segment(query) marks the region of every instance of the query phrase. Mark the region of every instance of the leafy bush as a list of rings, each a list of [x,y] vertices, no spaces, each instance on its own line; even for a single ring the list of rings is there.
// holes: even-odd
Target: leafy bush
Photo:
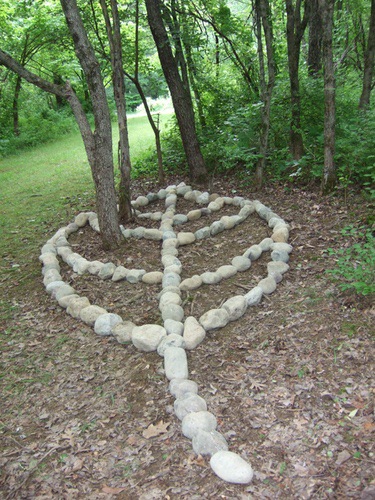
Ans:
[[[351,225],[342,230],[342,236],[353,238],[357,241],[350,246],[339,250],[328,249],[329,254],[336,257],[336,268],[325,271],[339,281],[339,286],[341,290],[352,290],[361,295],[368,295],[375,292],[375,239],[372,231],[364,226],[357,228]]]

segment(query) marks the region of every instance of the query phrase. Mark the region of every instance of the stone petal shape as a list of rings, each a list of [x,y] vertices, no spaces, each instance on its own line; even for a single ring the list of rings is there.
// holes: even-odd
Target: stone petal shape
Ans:
[[[117,341],[121,344],[131,342],[132,338],[132,332],[134,328],[136,325],[130,321],[123,321],[125,322],[117,324],[112,330],[112,334]]]
[[[199,321],[200,323],[206,331],[226,326],[229,320],[229,316],[227,311],[223,309],[213,309],[208,311],[200,317]]]
[[[164,353],[164,365],[166,377],[170,380],[177,378],[184,379],[188,379],[188,366],[186,353],[184,349],[179,347],[172,347],[167,348]]]
[[[193,316],[188,316],[185,321],[183,336],[185,343],[185,348],[190,350],[193,349],[203,341],[206,335],[206,331]]]
[[[188,414],[192,412],[205,411],[207,410],[207,405],[204,399],[196,394],[190,393],[185,393],[182,398],[176,399],[174,403],[174,408],[176,416],[181,420]]]
[[[118,324],[122,323],[122,319],[119,315],[112,313],[107,313],[99,316],[96,320],[94,326],[94,330],[98,335],[103,336],[108,336],[112,334],[112,329]]]
[[[162,340],[166,336],[166,332],[164,328],[158,325],[154,324],[145,324],[147,325],[138,326],[134,327],[132,331],[132,341],[135,347],[141,351],[146,352],[150,352],[155,351]]]
[[[213,455],[219,451],[224,450],[228,450],[228,444],[225,438],[220,433],[215,430],[209,431],[203,430],[199,430],[193,437],[192,442],[192,446],[195,453],[199,455]]]
[[[90,305],[90,306],[83,308],[80,312],[80,319],[87,324],[93,327],[96,321],[99,316],[107,313],[108,312],[104,309],[98,306],[94,305]]]
[[[192,439],[197,432],[201,430],[207,431],[209,432],[216,429],[217,425],[217,420],[215,416],[211,413],[207,411],[191,412],[185,416],[182,421],[182,432],[185,437]]]
[[[240,295],[232,297],[225,302],[222,307],[224,309],[227,311],[229,317],[228,320],[230,321],[234,321],[238,319],[243,316],[246,311],[247,307],[247,302],[244,296]]]
[[[251,465],[246,462],[241,456],[229,451],[219,451],[211,457],[210,462],[211,467],[215,474],[226,482],[238,484],[246,484],[250,483],[253,477],[253,471]]]
[[[191,380],[179,378],[175,378],[170,381],[169,388],[170,393],[177,399],[182,398],[184,394],[189,393],[198,394],[198,386],[196,382]]]

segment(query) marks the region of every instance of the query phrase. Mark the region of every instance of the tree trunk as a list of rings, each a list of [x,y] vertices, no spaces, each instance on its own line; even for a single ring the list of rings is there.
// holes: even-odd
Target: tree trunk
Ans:
[[[324,85],[325,112],[324,121],[324,165],[322,183],[322,193],[326,194],[332,191],[336,184],[336,170],[334,161],[335,143],[335,82],[332,41],[334,4],[334,0],[319,0],[323,19],[324,19],[323,38]]]
[[[110,47],[114,98],[116,106],[119,135],[119,165],[120,175],[119,198],[119,218],[121,222],[128,222],[132,217],[132,213],[130,189],[130,176],[131,168],[126,109],[124,76],[119,16],[116,0],[110,0],[111,6],[111,18],[110,18],[107,5],[106,0],[100,0],[106,25],[106,29]]]
[[[18,104],[19,100],[19,96],[21,89],[21,83],[22,79],[18,74],[16,77],[16,82],[13,99],[13,105],[12,109],[13,113],[13,132],[16,138],[20,135],[19,120],[19,108]]]
[[[371,92],[375,58],[375,0],[371,0],[371,9],[369,31],[367,45],[365,53],[363,83],[362,91],[359,103],[359,109],[367,109],[370,105],[370,96]]]
[[[296,161],[300,160],[304,153],[304,148],[303,139],[301,131],[301,105],[299,79],[299,66],[301,42],[307,23],[307,10],[305,9],[304,17],[301,21],[301,0],[296,0],[296,6],[293,5],[293,0],[286,0],[287,24],[287,33],[288,63],[291,97],[291,113],[290,136],[290,149],[292,156]]]
[[[313,77],[317,77],[322,67],[322,18],[319,6],[319,0],[310,0],[309,30],[308,45],[308,57],[307,62],[309,75]]]
[[[193,107],[190,93],[186,90],[179,73],[177,63],[173,55],[168,37],[161,14],[161,9],[160,0],[146,0],[146,5],[149,25],[157,48],[161,64],[171,95],[178,123],[190,173],[192,179],[195,183],[206,185],[208,180],[207,172],[198,141],[195,125]]]
[[[95,128],[92,144],[85,144],[93,174],[96,189],[98,218],[103,244],[106,249],[113,248],[119,245],[122,239],[118,218],[114,178],[111,119],[100,67],[92,46],[89,40],[80,16],[76,0],[60,0],[68,27],[74,43],[75,51],[85,75],[89,90],[93,109]],[[90,151],[93,144],[94,150]]]
[[[275,83],[275,64],[273,50],[273,33],[271,21],[271,14],[268,0],[256,0],[255,5],[257,38],[260,73],[260,85],[261,97],[263,104],[261,113],[262,121],[260,136],[260,143],[259,158],[257,162],[255,176],[255,184],[258,189],[262,188],[264,171],[266,165],[268,150],[270,123],[270,115],[272,94]],[[267,60],[268,82],[266,80],[266,76],[263,45],[262,25],[266,44]]]

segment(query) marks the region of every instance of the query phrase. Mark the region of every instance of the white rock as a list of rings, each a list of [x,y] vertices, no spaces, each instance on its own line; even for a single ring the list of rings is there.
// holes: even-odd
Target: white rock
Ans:
[[[222,218],[221,216],[220,222],[224,225],[225,229],[230,229],[234,227],[235,225],[235,220],[230,216],[223,216]]]
[[[187,213],[187,217],[189,221],[193,221],[198,219],[202,216],[200,208],[195,210],[190,211]]]
[[[212,456],[219,451],[224,450],[228,450],[228,444],[225,438],[220,433],[215,430],[208,431],[204,430],[199,430],[193,437],[192,442],[192,446],[195,453],[199,455],[208,455]]]
[[[248,258],[252,261],[254,261],[258,259],[261,255],[262,253],[262,249],[260,245],[253,245],[248,249],[247,249],[243,255],[243,256]]]
[[[207,411],[191,412],[185,416],[182,421],[182,432],[185,437],[192,439],[199,430],[210,431],[215,430],[217,426],[217,420],[215,416],[211,413]]]
[[[175,334],[170,334],[168,335],[162,339],[157,348],[157,352],[159,355],[163,357],[167,348],[172,347],[178,347],[184,349],[185,347],[185,342],[181,335]]]
[[[55,291],[63,286],[66,286],[66,283],[62,280],[60,275],[57,276],[61,279],[57,279],[53,281],[48,282],[45,286],[46,286],[46,290],[48,294],[52,295]]]
[[[171,304],[175,304],[179,305],[183,302],[179,293],[176,293],[167,291],[161,295],[159,302],[159,310],[161,310]]]
[[[72,295],[76,293],[76,290],[75,292],[74,288],[67,284],[64,285],[52,291],[52,297],[56,299],[58,301],[62,298],[66,296]]]
[[[288,226],[280,226],[282,227],[277,226],[274,231],[272,235],[272,238],[274,242],[287,242],[289,237],[289,231],[287,227]]]
[[[142,278],[142,282],[146,283],[147,284],[157,284],[162,282],[163,274],[162,272],[156,271],[152,271],[154,272],[149,272],[143,275]]]
[[[190,350],[193,349],[203,341],[206,335],[206,331],[192,315],[186,318],[184,325],[183,337],[185,342],[185,347]]]
[[[94,305],[91,305],[84,308],[80,311],[80,319],[87,324],[91,326],[93,326],[100,315],[101,315],[109,313],[104,309],[98,306]]]
[[[112,281],[117,282],[126,279],[127,276],[129,272],[129,269],[125,268],[125,267],[121,265],[116,267],[114,272],[112,276]]]
[[[261,287],[257,286],[244,295],[244,297],[246,300],[248,306],[251,306],[258,305],[261,301],[263,295],[263,291]]]
[[[152,240],[157,241],[162,239],[162,232],[157,229],[153,229],[149,228],[151,229],[145,229],[144,234],[144,238],[147,240]]]
[[[164,273],[162,283],[163,289],[164,287],[173,286],[179,286],[180,282],[181,282],[181,278],[178,273],[170,272]]]
[[[227,311],[223,309],[213,309],[208,311],[199,318],[200,323],[206,331],[213,330],[211,329],[220,328],[226,326],[229,320],[229,316]]]
[[[222,276],[220,275],[216,272],[206,272],[201,275],[202,282],[205,284],[214,284],[218,283],[222,280]]]
[[[235,266],[231,265],[222,265],[224,266],[220,266],[216,271],[216,273],[220,275],[224,280],[233,276],[237,273],[237,270]]]
[[[232,297],[225,302],[222,306],[223,309],[227,311],[228,315],[228,321],[234,321],[238,319],[243,316],[246,311],[247,307],[247,302],[244,296],[240,295]]]
[[[101,262],[96,260],[95,261],[91,261],[87,269],[90,274],[94,275],[98,275],[104,265],[105,264]]]
[[[205,411],[207,410],[207,405],[204,399],[196,394],[190,393],[186,393],[180,398],[175,400],[174,404],[174,408],[176,416],[181,420],[188,414],[192,412]]]
[[[72,299],[69,303],[68,307],[67,308],[67,313],[73,317],[73,318],[78,319],[80,318],[80,313],[83,308],[87,307],[91,304],[90,303],[87,297],[79,297],[76,299]]]
[[[130,283],[132,284],[137,283],[142,280],[142,278],[146,273],[147,272],[143,269],[130,269],[127,274],[126,276],[126,280]]]
[[[210,232],[211,236],[214,236],[222,232],[226,229],[224,223],[220,221],[216,221],[212,223],[210,227]]]
[[[74,222],[78,227],[82,227],[86,225],[88,221],[89,217],[90,214],[86,212],[82,212],[76,216]]]
[[[219,451],[211,457],[210,462],[211,467],[215,474],[226,482],[238,484],[246,484],[250,483],[253,477],[253,471],[251,466],[241,457],[233,452],[225,451]]]
[[[273,242],[272,238],[264,238],[259,244],[260,248],[261,246],[262,251],[269,251],[272,247],[274,244],[274,240]]]
[[[179,245],[187,245],[193,243],[196,239],[196,237],[194,233],[190,232],[179,232],[177,236],[178,241]]]
[[[271,240],[272,242],[271,246],[271,250],[283,251],[289,253],[289,254],[292,252],[293,248],[290,244],[282,242],[273,242],[273,240]]]
[[[275,280],[270,276],[269,276],[259,281],[258,286],[262,289],[263,293],[267,295],[273,293],[276,289],[277,285]]]
[[[272,261],[267,264],[267,269],[269,273],[276,272],[280,272],[278,273],[283,274],[289,270],[289,265],[283,262],[278,262]]]
[[[164,362],[165,374],[168,380],[177,379],[188,379],[188,366],[186,353],[184,349],[180,347],[175,347],[171,346],[166,349],[164,353]]]
[[[163,321],[170,319],[174,320],[181,323],[184,317],[184,312],[183,308],[179,305],[175,304],[169,304],[167,305],[161,309],[162,317]]]
[[[176,378],[171,380],[169,386],[169,390],[172,395],[177,399],[181,398],[184,394],[189,393],[198,394],[198,387],[197,383],[188,379]]]
[[[136,325],[130,321],[125,321],[122,323],[120,323],[115,326],[112,330],[112,334],[117,341],[121,344],[127,343],[131,341],[132,339],[132,332],[134,328]]]
[[[107,336],[111,335],[114,327],[119,324],[123,321],[119,315],[112,313],[106,313],[99,316],[96,320],[94,326],[94,330],[98,335],[103,336]]]
[[[203,239],[208,237],[211,235],[210,230],[210,228],[206,226],[198,230],[194,233],[197,240]]]
[[[202,285],[202,280],[201,276],[197,275],[195,275],[191,277],[184,280],[180,283],[179,288],[184,291],[193,290],[197,289],[198,288]]]
[[[242,272],[250,268],[251,264],[251,260],[249,258],[242,256],[237,256],[232,259],[231,264],[238,270],[236,271]]]
[[[273,250],[271,253],[271,259],[274,261],[279,261],[287,263],[289,260],[289,253],[283,250]]]
[[[59,306],[65,309],[68,307],[71,301],[76,299],[79,298],[79,295],[75,294],[71,295],[67,295],[62,297],[58,299]]]
[[[184,327],[183,323],[172,319],[168,319],[164,321],[164,328],[166,329],[167,335],[174,334],[182,336],[183,335]]]
[[[155,351],[162,340],[167,335],[165,329],[161,326],[154,324],[147,324],[140,326],[135,326],[132,331],[132,341],[135,347],[140,350],[144,352],[150,352]]]
[[[105,263],[101,269],[98,274],[99,278],[106,280],[112,278],[113,275],[116,269],[116,265],[110,262],[109,263]]]

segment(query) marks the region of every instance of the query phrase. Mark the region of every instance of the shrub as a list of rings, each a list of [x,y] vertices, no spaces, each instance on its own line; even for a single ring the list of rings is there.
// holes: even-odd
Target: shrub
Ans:
[[[361,295],[367,295],[375,293],[375,239],[372,230],[364,226],[357,228],[351,225],[342,230],[342,235],[347,238],[354,238],[355,242],[350,246],[338,250],[328,249],[329,254],[336,257],[336,268],[325,271],[339,282],[339,288],[344,291],[347,290],[352,290]]]

